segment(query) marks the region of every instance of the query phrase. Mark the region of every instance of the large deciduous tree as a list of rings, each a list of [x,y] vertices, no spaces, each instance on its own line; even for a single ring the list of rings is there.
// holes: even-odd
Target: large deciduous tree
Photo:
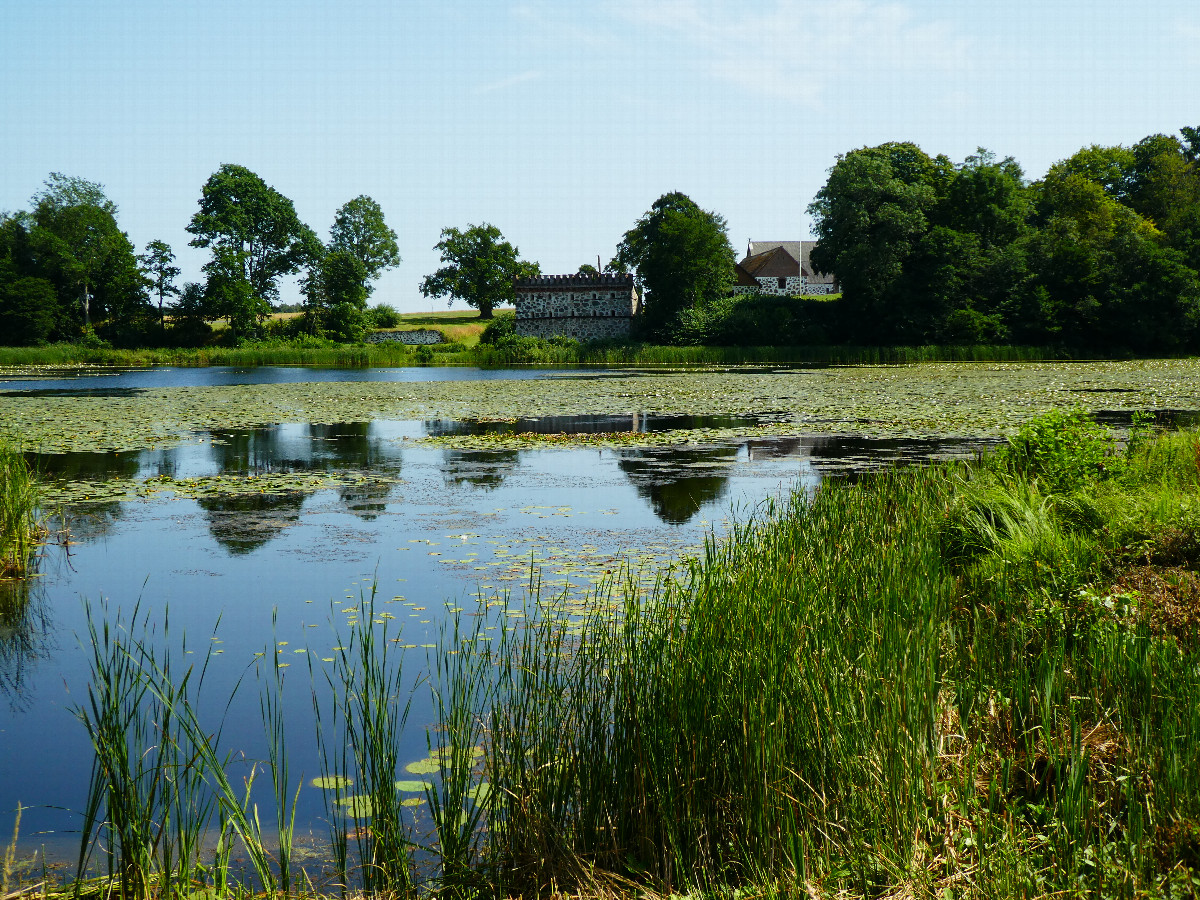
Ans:
[[[329,243],[323,247],[317,246],[309,258],[301,284],[307,307],[304,327],[312,334],[324,332],[327,336],[346,341],[361,341],[368,327],[367,301],[374,288],[373,282],[385,270],[401,263],[394,231],[388,227],[379,204],[368,196],[361,195],[344,204],[336,212]]]
[[[385,269],[398,266],[401,262],[395,232],[387,226],[381,206],[369,196],[361,195],[346,203],[336,211],[327,251],[349,253],[361,263],[364,274],[363,286],[369,296],[373,288],[369,281],[377,279]]]
[[[818,239],[811,258],[818,270],[835,274],[842,285],[846,300],[870,323],[886,312],[886,297],[903,272],[905,262],[931,227],[930,218],[944,184],[946,167],[941,159],[935,161],[911,143],[890,143],[875,147],[859,149],[838,157],[827,181],[808,208]]]
[[[536,276],[540,270],[536,263],[520,260],[518,249],[504,239],[499,229],[492,225],[485,223],[480,225],[471,225],[462,231],[454,227],[442,229],[441,240],[434,246],[441,254],[442,267],[422,280],[420,290],[424,296],[437,298],[449,296],[451,305],[456,298],[479,310],[481,319],[491,319],[495,307],[514,302],[513,279]]]
[[[127,275],[131,265],[136,269],[132,245],[116,223],[117,206],[105,195],[102,185],[82,179],[52,172],[41,191],[32,197],[34,230],[32,235],[47,268],[54,270],[62,287],[79,298],[78,310],[84,327],[90,328],[93,315],[93,300],[106,272]],[[134,279],[127,279],[123,286],[110,286],[114,308],[131,311],[137,309],[139,287]]]
[[[647,331],[661,337],[669,337],[674,322],[681,311],[705,305],[727,294],[733,282],[736,259],[728,237],[726,220],[717,213],[703,210],[684,193],[672,192],[660,197],[623,237],[608,268],[617,271],[634,271],[643,294],[643,311]]]
[[[145,253],[139,256],[139,260],[150,282],[151,289],[158,299],[158,306],[160,329],[165,335],[164,299],[168,296],[177,296],[180,292],[173,281],[182,273],[180,269],[174,265],[175,257],[171,248],[165,241],[155,239],[146,244]]]
[[[186,230],[193,235],[192,246],[214,249],[214,260],[209,269],[221,283],[213,287],[227,299],[236,295],[261,311],[264,307],[248,300],[251,295],[269,305],[278,295],[277,281],[281,276],[294,273],[314,254],[319,254],[319,243],[311,229],[300,221],[291,200],[265,183],[260,176],[240,165],[224,164],[208,180],[203,187],[198,211],[193,216]],[[230,279],[243,280],[250,290],[229,287]],[[244,315],[239,315],[240,322],[248,321]]]

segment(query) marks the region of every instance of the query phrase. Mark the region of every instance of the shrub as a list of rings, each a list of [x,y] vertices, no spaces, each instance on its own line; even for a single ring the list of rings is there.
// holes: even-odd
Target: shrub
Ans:
[[[496,345],[510,338],[516,337],[515,326],[515,315],[497,315],[485,328],[479,339],[479,344]]]
[[[326,312],[324,325],[327,336],[337,341],[352,343],[361,342],[365,337],[368,313],[353,303],[347,302],[342,302],[334,305]]]
[[[378,329],[397,328],[401,320],[399,312],[389,305],[381,303],[368,310],[369,324]]]
[[[1016,472],[1025,477],[1037,478],[1049,492],[1070,492],[1097,478],[1112,474],[1119,468],[1120,460],[1116,455],[1113,438],[1108,430],[1094,421],[1081,409],[1066,411],[1052,411],[1025,424],[1004,452],[1004,458]]]

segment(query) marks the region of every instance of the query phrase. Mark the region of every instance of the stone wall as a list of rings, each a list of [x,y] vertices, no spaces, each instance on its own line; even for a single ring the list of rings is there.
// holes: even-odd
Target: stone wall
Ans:
[[[516,333],[522,336],[545,338],[560,336],[571,338],[584,342],[594,340],[627,338],[631,331],[631,316],[621,317],[617,316],[606,318],[579,316],[528,319],[518,319],[516,326]]]
[[[839,293],[836,284],[826,283],[819,283],[817,284],[806,284],[803,290],[803,294],[809,296],[825,295]]]
[[[421,330],[377,332],[367,335],[365,339],[366,343],[378,343],[395,342],[410,345],[424,345],[444,343],[445,339],[442,333],[434,329],[419,329]]]
[[[582,341],[626,337],[630,334],[633,317],[637,311],[638,296],[631,275],[585,275],[548,276],[517,280],[514,284],[516,317],[515,330],[518,335],[545,338],[557,336],[571,337]]]
[[[736,285],[732,290],[733,295],[756,294],[779,296],[813,296],[837,293],[836,285],[827,283],[810,284],[806,276],[785,276],[785,286],[781,288],[778,283],[779,278],[763,276],[756,279],[760,284],[757,288],[746,285]]]

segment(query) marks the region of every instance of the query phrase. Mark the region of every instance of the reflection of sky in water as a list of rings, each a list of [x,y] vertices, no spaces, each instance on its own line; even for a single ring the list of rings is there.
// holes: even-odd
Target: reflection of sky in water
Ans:
[[[85,633],[84,603],[96,607],[101,597],[128,613],[136,603],[158,623],[169,607],[171,631],[190,640],[189,662],[210,658],[207,688],[212,722],[239,678],[246,678],[223,731],[227,745],[261,759],[263,748],[253,656],[275,641],[286,642],[292,771],[307,780],[318,774],[312,730],[310,663],[319,668],[335,643],[329,620],[344,623],[347,610],[378,580],[378,605],[394,616],[389,628],[409,645],[407,671],[414,679],[426,666],[426,654],[447,622],[447,602],[472,610],[475,591],[493,597],[508,590],[518,604],[532,566],[542,572],[547,596],[617,568],[620,559],[674,558],[695,550],[730,511],[745,518],[761,500],[794,486],[811,489],[824,472],[837,471],[850,461],[970,451],[970,446],[818,436],[700,446],[540,449],[495,451],[414,445],[412,439],[427,433],[455,433],[455,423],[375,422],[369,424],[297,425],[208,433],[199,444],[124,454],[68,454],[37,459],[50,478],[87,478],[358,471],[366,476],[360,483],[316,491],[101,503],[79,508],[72,524],[73,546],[52,548],[43,564],[35,615],[0,634],[0,787],[0,810],[12,810],[18,802],[79,809],[83,803],[90,754],[84,730],[69,711],[86,700],[86,659],[74,635]],[[413,760],[425,753],[423,725],[432,717],[425,689],[414,703],[407,740]],[[38,808],[23,815],[23,834],[71,827],[62,812]],[[314,825],[321,814],[320,792],[306,787],[301,793],[300,820]],[[592,417],[573,426],[604,432],[632,427],[628,417]],[[680,426],[641,419],[638,430]],[[271,610],[278,610],[277,634],[271,635]],[[571,422],[557,419],[554,430],[570,430]],[[210,639],[220,616],[219,644]]]

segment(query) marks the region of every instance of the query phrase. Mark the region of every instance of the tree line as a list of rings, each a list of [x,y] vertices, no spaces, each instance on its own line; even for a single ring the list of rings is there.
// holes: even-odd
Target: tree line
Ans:
[[[151,240],[140,255],[117,223],[118,209],[97,183],[53,172],[31,202],[31,210],[0,214],[0,344],[25,345],[53,341],[109,341],[124,346],[201,344],[211,332],[211,321],[225,318],[233,340],[260,336],[283,276],[300,273],[305,314],[291,326],[292,332],[345,340],[360,339],[371,322],[367,302],[382,271],[401,263],[394,231],[387,224],[379,204],[368,196],[355,197],[336,210],[327,244],[299,219],[292,202],[243,165],[223,164],[203,186],[198,209],[187,227],[193,246],[211,250],[202,283],[177,284],[180,273],[171,247],[162,240]]]
[[[955,165],[945,156],[931,157],[912,143],[888,143],[842,155],[809,209],[818,237],[812,263],[840,279],[847,318],[860,324],[864,340],[886,343],[1059,343],[1067,346],[1138,351],[1195,351],[1200,333],[1200,128],[1182,128],[1179,136],[1151,135],[1130,147],[1092,145],[1051,166],[1043,180],[1028,183],[1017,161],[982,150]]]
[[[611,268],[637,271],[644,296],[643,334],[663,342],[724,345],[849,343],[858,345],[989,344],[1057,345],[1075,351],[1128,352],[1196,352],[1200,339],[1200,129],[1188,127],[1175,136],[1154,134],[1129,147],[1092,145],[1053,165],[1042,180],[1030,182],[1017,162],[982,149],[956,164],[943,154],[932,158],[914,143],[893,142],[840,155],[809,209],[818,239],[811,258],[816,269],[837,276],[844,294],[837,300],[732,295],[734,256],[724,219],[680,194],[665,194],[623,239]]]
[[[606,271],[634,273],[643,301],[637,336],[665,343],[762,344],[1055,344],[1074,350],[1195,353],[1200,340],[1200,129],[1187,127],[1177,135],[1151,135],[1131,146],[1090,146],[1051,166],[1043,180],[1030,182],[1017,162],[982,149],[959,164],[901,141],[841,154],[809,208],[817,238],[811,262],[843,285],[841,299],[807,301],[732,295],[736,261],[724,218],[676,191],[664,195],[624,234]],[[0,215],[0,344],[103,338],[125,345],[206,341],[212,319],[226,318],[233,339],[259,336],[283,275],[300,273],[305,315],[286,325],[287,333],[357,341],[375,321],[366,303],[381,272],[400,263],[395,236],[376,201],[361,195],[337,209],[327,244],[298,219],[292,202],[243,166],[223,165],[203,186],[199,207],[188,226],[192,245],[211,250],[203,283],[180,286],[170,246],[152,240],[140,255],[116,224],[117,208],[94,183],[53,173],[26,212]],[[494,226],[486,223],[441,231],[441,267],[419,283],[424,296],[462,300],[490,319],[494,308],[513,301],[512,279],[540,273]]]

